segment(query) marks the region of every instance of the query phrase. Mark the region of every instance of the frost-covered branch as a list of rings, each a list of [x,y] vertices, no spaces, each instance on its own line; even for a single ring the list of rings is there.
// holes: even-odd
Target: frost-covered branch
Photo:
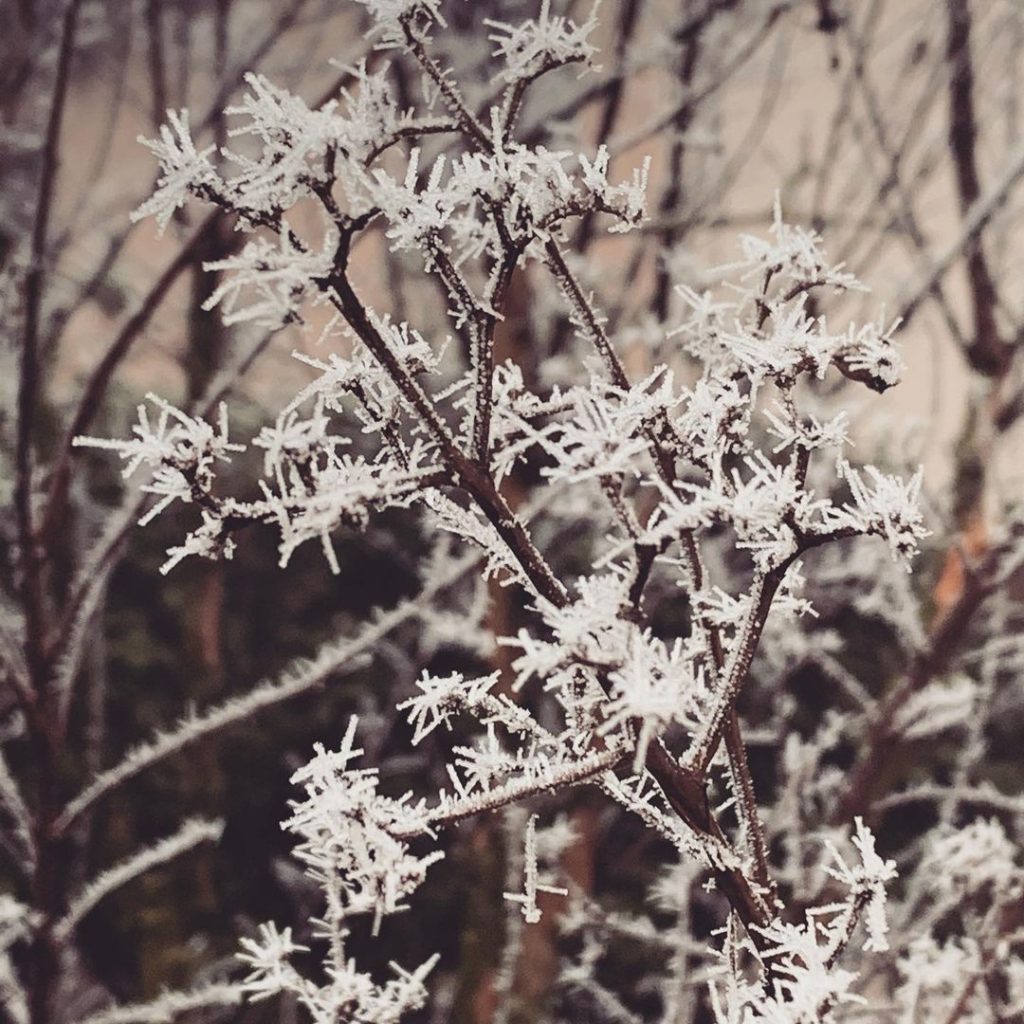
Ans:
[[[171,1024],[178,1017],[187,1013],[212,1007],[236,1006],[242,1002],[244,993],[240,985],[225,983],[212,983],[189,990],[164,992],[154,1000],[143,1003],[115,1006],[79,1019],[74,1024]]]
[[[421,73],[426,106],[393,95],[386,71],[354,70],[352,89],[316,109],[262,77],[250,77],[223,160],[215,165],[177,114],[150,147],[162,163],[159,191],[139,212],[163,224],[190,197],[234,215],[248,243],[212,268],[223,275],[209,300],[228,322],[295,323],[329,313],[319,352],[299,357],[312,379],[251,442],[264,453],[262,475],[246,500],[224,492],[217,471],[239,449],[223,413],[215,426],[152,398],[129,441],[81,440],[119,453],[129,473],[146,465],[157,514],[197,509],[199,524],[169,551],[168,570],[188,555],[231,558],[236,531],[256,524],[276,532],[282,566],[311,539],[338,573],[333,534],[364,529],[385,509],[425,531],[442,529],[470,552],[478,586],[470,629],[480,629],[483,580],[515,610],[493,630],[503,656],[487,667],[427,668],[394,705],[417,745],[442,762],[403,792],[357,747],[354,718],[336,749],[324,744],[292,778],[302,792],[286,822],[300,861],[321,890],[322,911],[309,936],[267,924],[243,945],[251,997],[291,994],[317,1022],[391,1022],[426,1003],[433,960],[383,981],[359,970],[349,950],[353,918],[367,916],[376,935],[388,916],[405,911],[443,853],[440,832],[521,803],[522,890],[504,894],[517,915],[511,949],[541,917],[538,893],[555,893],[542,819],[584,785],[683,861],[659,897],[681,933],[670,942],[638,917],[628,938],[658,940],[674,971],[710,980],[704,1008],[719,1021],[841,1021],[876,983],[869,957],[882,957],[894,978],[915,956],[903,919],[884,912],[896,864],[875,851],[872,785],[883,747],[943,734],[997,690],[994,680],[948,679],[955,628],[967,626],[996,586],[970,577],[924,649],[920,607],[904,572],[927,537],[920,469],[852,463],[848,398],[895,387],[904,371],[893,322],[841,323],[828,302],[863,287],[815,231],[786,222],[778,199],[768,232],[741,236],[736,260],[709,273],[702,292],[683,282],[656,322],[628,329],[604,308],[598,276],[572,249],[575,223],[626,233],[642,225],[655,169],[643,160],[620,181],[604,144],[557,151],[520,136],[519,117],[537,80],[595,57],[596,12],[577,23],[548,4],[520,25],[491,21],[500,90],[479,98],[449,65],[435,36],[446,29],[440,2],[365,0],[373,40]],[[400,623],[431,614],[409,603],[284,679],[194,717],[103,773],[63,811],[61,829],[110,788],[197,738],[298,692],[371,651]],[[434,281],[457,345],[427,317],[374,307],[371,288],[353,270],[369,231]],[[884,623],[911,657],[909,680],[892,688],[857,674],[838,625],[856,616]],[[601,981],[602,947],[579,921],[582,953],[565,978],[606,1017],[636,1020],[635,1001]],[[517,312],[510,298],[518,279],[531,288],[530,349],[542,353],[551,321],[551,359],[498,344]],[[936,798],[947,825],[971,794],[984,794],[962,755],[945,803],[926,786],[906,790],[906,801]],[[948,902],[910,881],[900,907],[948,913]],[[429,603],[454,577],[435,565],[418,602]],[[658,989],[669,1007],[689,1006],[677,976]],[[927,864],[927,845],[908,845],[899,867]],[[692,935],[697,920],[725,924],[712,943]],[[503,959],[500,989],[510,992],[516,952]],[[535,516],[517,510],[521,488],[535,491]],[[314,947],[324,970],[305,971]]]
[[[223,831],[223,821],[209,821],[197,818],[186,821],[177,832],[139,851],[112,867],[105,870],[90,881],[73,897],[67,913],[57,925],[57,934],[64,940],[86,915],[103,899],[140,875],[159,865],[167,863],[204,842],[217,843]]]

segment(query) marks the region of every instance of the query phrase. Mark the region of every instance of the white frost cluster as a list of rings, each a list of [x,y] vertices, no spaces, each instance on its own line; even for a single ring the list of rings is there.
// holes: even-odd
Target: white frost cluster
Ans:
[[[152,216],[156,218],[160,232],[164,231],[175,211],[182,207],[190,194],[208,195],[217,187],[219,179],[209,158],[216,148],[211,146],[198,151],[191,136],[188,112],[168,111],[168,123],[161,127],[158,140],[139,139],[159,159],[161,171],[154,194],[133,213],[133,220],[139,220]]]
[[[589,62],[597,50],[588,40],[597,25],[595,4],[586,20],[579,26],[567,17],[551,14],[551,0],[543,0],[539,14],[536,19],[528,19],[517,26],[490,18],[486,22],[494,31],[490,38],[496,43],[495,55],[501,58],[505,66],[500,75],[505,82],[516,82],[533,79],[549,68],[577,62]]]
[[[243,940],[240,958],[250,969],[242,987],[256,999],[289,992],[305,1007],[316,1024],[334,1024],[338,1019],[363,1020],[391,1024],[426,1002],[425,978],[436,961],[436,956],[411,973],[393,966],[396,977],[382,984],[357,969],[355,961],[343,955],[350,917],[370,913],[376,931],[383,917],[406,908],[403,901],[421,883],[428,867],[442,856],[439,852],[417,858],[398,833],[428,830],[422,808],[386,798],[377,792],[377,771],[348,767],[363,752],[354,747],[356,720],[352,719],[339,749],[331,752],[319,746],[313,760],[292,777],[305,791],[305,799],[295,804],[285,827],[300,839],[296,852],[310,876],[323,886],[326,906],[314,934],[325,943],[325,982],[314,982],[292,965],[291,956],[307,948],[292,941],[291,931],[268,924],[261,926],[258,938]]]
[[[229,272],[220,285],[204,303],[204,309],[220,308],[223,321],[226,325],[249,322],[273,329],[298,319],[297,311],[311,291],[312,282],[328,274],[333,263],[333,249],[329,235],[321,250],[311,251],[296,245],[291,234],[286,232],[275,244],[262,237],[248,243],[238,255],[206,264],[206,270]]]
[[[722,963],[716,972],[725,979],[712,984],[713,1007],[717,1024],[754,1024],[805,1024],[812,1021],[828,1024],[843,1018],[837,1015],[848,1005],[863,1005],[865,999],[856,992],[857,972],[839,966],[839,961],[862,914],[869,934],[863,949],[876,952],[886,951],[885,885],[896,877],[894,863],[878,858],[871,833],[858,818],[852,840],[861,862],[850,867],[832,844],[828,845],[837,866],[826,869],[846,890],[841,901],[811,909],[801,924],[777,921],[763,929],[768,945],[756,953],[771,963],[772,979],[768,993],[758,984],[753,984],[737,969],[736,948],[740,941],[731,927],[726,933],[726,947],[720,955]]]
[[[320,986],[308,980],[289,960],[293,954],[307,949],[293,942],[290,929],[277,930],[272,924],[260,927],[259,939],[242,939],[243,952],[238,957],[250,970],[241,987],[254,1001],[288,993],[303,1007],[315,1024],[336,1024],[338,1020],[372,1021],[376,1024],[396,1024],[408,1013],[421,1008],[427,1001],[426,979],[437,960],[433,958],[411,973],[392,965],[395,977],[382,984],[376,982],[367,974],[359,972],[353,960],[330,962],[330,981]]]
[[[134,439],[124,441],[86,437],[75,438],[74,445],[114,450],[126,462],[122,473],[127,479],[144,466],[151,470],[152,478],[142,488],[144,492],[158,496],[159,500],[140,520],[141,525],[148,523],[176,500],[184,502],[201,501],[213,483],[217,463],[229,461],[231,454],[245,451],[245,446],[229,442],[226,405],[220,404],[218,429],[204,420],[187,415],[157,396],[150,394],[146,398],[160,411],[156,423],[151,422],[145,403],[138,406],[139,423],[133,428]]]
[[[591,210],[611,215],[614,230],[628,231],[644,220],[647,179],[646,163],[625,182],[609,181],[608,153],[602,146],[592,161],[584,154],[527,147],[496,136],[494,147],[486,152],[467,153],[451,161],[439,156],[424,183],[419,182],[419,150],[412,152],[403,180],[379,168],[365,187],[372,202],[382,210],[388,221],[387,235],[396,251],[422,251],[428,271],[449,253],[457,265],[486,253],[498,257],[509,242],[530,256],[543,259],[543,244],[560,235],[566,220]],[[481,217],[481,213],[500,210],[500,217]]]

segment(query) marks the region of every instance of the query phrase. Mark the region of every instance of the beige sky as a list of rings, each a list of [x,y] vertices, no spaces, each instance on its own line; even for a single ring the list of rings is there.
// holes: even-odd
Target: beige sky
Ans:
[[[828,249],[848,256],[850,267],[873,291],[830,309],[835,319],[874,317],[881,306],[894,311],[927,269],[922,256],[897,235],[868,228],[856,242],[858,221],[882,222],[895,206],[878,207],[879,154],[873,148],[865,100],[856,92],[838,146],[834,140],[835,111],[843,106],[851,51],[844,39],[816,32],[810,6],[785,20],[782,28],[757,40],[756,24],[733,26],[734,39],[721,52],[749,45],[751,56],[704,105],[687,157],[688,185],[697,193],[714,186],[737,147],[749,153],[716,207],[722,223],[697,229],[687,238],[686,264],[704,268],[730,259],[737,230],[763,230],[776,188],[782,188],[788,216],[797,221],[817,211],[825,214]],[[57,220],[76,227],[74,240],[61,264],[60,273],[78,278],[92,267],[111,233],[121,229],[131,208],[146,195],[154,170],[152,158],[135,140],[140,132],[151,133],[146,55],[141,38],[134,40],[123,84],[111,73],[89,74],[76,84],[67,121]],[[923,460],[933,483],[945,482],[973,381],[935,306],[926,304],[902,336],[908,369],[904,384],[879,400],[873,395],[853,417],[865,458],[879,446],[896,460]],[[868,60],[868,76],[894,137],[901,137],[928,83],[924,71],[913,72],[914,56],[925,69],[943,38],[930,0],[889,0]],[[1009,147],[1019,60],[1010,30],[1021,32],[1008,2],[985,4],[975,32],[980,58],[976,96],[985,134],[981,150],[984,176],[996,179]],[[348,10],[323,22],[301,25],[278,40],[263,67],[270,76],[311,100],[338,74],[329,59],[351,60],[362,48]],[[640,73],[630,85],[613,141],[623,173],[646,152],[653,156],[652,191],[656,196],[665,178],[668,133],[637,140],[670,104],[677,84],[663,70]],[[180,391],[181,316],[187,299],[187,280],[177,284],[118,380],[139,393],[157,382],[162,393]],[[957,236],[960,218],[948,165],[939,164],[908,192],[920,229],[935,253]],[[104,350],[119,323],[93,303],[76,314],[62,344],[62,390],[66,396]],[[132,302],[174,256],[178,242],[174,225],[162,241],[150,221],[136,226],[114,278]],[[292,348],[309,343],[311,333],[288,328],[246,380],[245,392],[274,406],[273,394],[301,385],[306,373],[287,357]],[[916,128],[917,143],[908,151],[908,166],[934,164],[945,142],[947,108],[942,83]],[[642,64],[657,56],[676,5],[649,5],[627,59]],[[992,446],[999,487],[1018,497],[1024,490],[1024,475],[1018,455],[1024,434],[1016,429]],[[361,245],[356,260],[369,287],[382,280],[382,248],[378,236]],[[1000,264],[1015,278],[1020,218],[1012,216],[998,236]],[[965,290],[962,268],[955,265],[942,281],[963,321]],[[233,47],[238,54],[260,37],[261,23],[233,23]],[[190,102],[195,120],[209,103],[210,84],[201,73],[193,78]],[[815,205],[816,172],[827,153],[833,170]],[[595,257],[616,264],[619,248],[603,247]],[[192,30],[203,66],[204,25]],[[618,4],[606,3],[601,15],[607,21],[617,16]]]

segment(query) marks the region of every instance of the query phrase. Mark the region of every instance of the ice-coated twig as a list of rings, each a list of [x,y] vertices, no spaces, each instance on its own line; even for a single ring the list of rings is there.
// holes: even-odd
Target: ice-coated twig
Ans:
[[[542,912],[537,903],[537,894],[544,893],[553,895],[568,896],[568,889],[539,882],[539,873],[536,831],[536,815],[531,815],[527,821],[524,844],[523,867],[523,893],[504,893],[503,896],[507,901],[520,904],[520,910],[525,923],[534,924],[540,921]]]
[[[180,1015],[211,1007],[236,1006],[242,1002],[244,991],[240,985],[215,982],[188,990],[176,991],[166,991],[149,1002],[115,1006],[76,1020],[73,1024],[170,1024]]]
[[[57,933],[64,939],[102,899],[155,866],[167,863],[202,843],[217,843],[223,831],[223,822],[194,818],[186,821],[175,833],[141,849],[116,865],[105,870],[88,882],[72,900],[67,912],[57,925]]]

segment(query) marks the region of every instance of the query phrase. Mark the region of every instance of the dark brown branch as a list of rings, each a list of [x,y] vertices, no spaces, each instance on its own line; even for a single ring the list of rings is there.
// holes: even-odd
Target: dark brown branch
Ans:
[[[676,209],[683,195],[683,177],[686,148],[686,134],[692,122],[696,108],[693,102],[686,102],[679,108],[673,123],[674,140],[670,152],[667,187],[660,201],[660,211],[663,216]],[[679,80],[687,94],[691,93],[693,80],[701,49],[701,32],[693,32],[682,45],[683,49]],[[670,269],[666,260],[660,260],[651,304],[658,321],[664,321],[667,316],[670,291]],[[672,227],[668,227],[662,235],[661,241],[664,252],[670,252],[677,239],[678,232]]]
[[[145,11],[147,42],[147,52],[150,80],[151,104],[151,125],[158,130],[163,123],[168,110],[167,85],[167,70],[164,43],[163,0],[147,0]]]
[[[364,306],[352,288],[345,273],[347,250],[339,253],[339,263],[325,285],[339,311],[395,383],[409,407],[413,410],[438,446],[442,457],[452,472],[452,483],[466,489],[475,499],[538,593],[561,607],[567,600],[564,589],[497,488],[488,472],[462,451],[429,398],[404,367],[371,321]],[[342,240],[343,248],[350,240]]]
[[[43,598],[34,538],[32,500],[32,447],[39,387],[39,328],[46,269],[46,246],[59,160],[59,148],[80,0],[70,0],[64,14],[53,93],[43,149],[39,188],[30,244],[30,265],[24,283],[24,320],[17,397],[17,421],[14,500],[18,527],[22,578],[21,583],[26,619],[27,662],[36,688],[43,684]]]
[[[710,837],[721,842],[725,841],[721,828],[711,813],[706,793],[704,776],[689,771],[679,764],[659,740],[650,744],[645,764],[658,783],[675,813],[696,833]],[[753,888],[744,873],[739,868],[725,869],[712,869],[716,884],[749,931],[756,945],[761,938],[753,928],[766,926],[775,916],[764,900]]]
[[[477,119],[468,108],[460,94],[445,72],[427,52],[423,38],[417,33],[413,23],[413,17],[405,17],[402,22],[408,48],[438,90],[441,97],[467,136],[486,149],[491,149],[491,140]]]
[[[594,138],[597,145],[606,144],[618,119],[622,104],[625,82],[621,76],[614,76],[608,83],[604,93],[604,101]],[[619,18],[615,39],[615,62],[618,67],[624,63],[628,46],[634,34],[641,6],[639,0],[624,0],[620,7]],[[584,216],[576,233],[575,245],[577,252],[585,252],[593,238],[596,221],[596,212],[592,211]]]
[[[506,244],[502,259],[495,272],[492,307],[481,303],[456,265],[452,261],[442,240],[437,236],[428,242],[430,258],[440,277],[450,298],[457,303],[459,315],[469,324],[468,356],[474,379],[474,400],[471,429],[473,458],[485,468],[489,459],[491,410],[493,385],[493,354],[494,332],[499,318],[495,306],[501,305],[508,283],[521,255],[521,250],[510,243]],[[492,215],[500,219],[500,213],[492,210]]]
[[[756,583],[756,596],[738,637],[736,653],[727,668],[727,675],[719,680],[719,691],[716,703],[702,732],[694,739],[687,757],[688,767],[701,776],[705,774],[717,750],[736,700],[749,671],[775,595],[789,567],[796,555],[766,574]]]
[[[982,194],[977,164],[977,128],[973,94],[974,78],[971,38],[972,21],[969,0],[947,0],[947,60],[949,67],[949,113],[948,140],[953,162],[961,214],[965,219]],[[967,357],[975,369],[984,374],[997,377],[1004,375],[1013,351],[1001,338],[996,318],[998,294],[986,257],[982,238],[978,235],[969,241],[964,250],[974,322],[974,336],[967,348]]]
[[[406,139],[414,140],[426,135],[452,133],[460,131],[460,127],[457,121],[440,118],[430,120],[418,121],[398,128],[390,135],[382,139],[372,147],[366,159],[367,164],[371,163],[393,146]]]
[[[775,887],[769,871],[767,842],[764,827],[758,808],[757,798],[737,710],[734,704],[725,722],[724,741],[737,800],[747,832],[747,837],[754,860],[755,879],[765,892],[774,895]]]
[[[569,64],[582,62],[584,58],[577,56],[561,60],[546,58],[538,69],[530,74],[517,78],[506,91],[502,104],[501,131],[503,141],[510,141],[527,92],[531,85],[544,75]]]

